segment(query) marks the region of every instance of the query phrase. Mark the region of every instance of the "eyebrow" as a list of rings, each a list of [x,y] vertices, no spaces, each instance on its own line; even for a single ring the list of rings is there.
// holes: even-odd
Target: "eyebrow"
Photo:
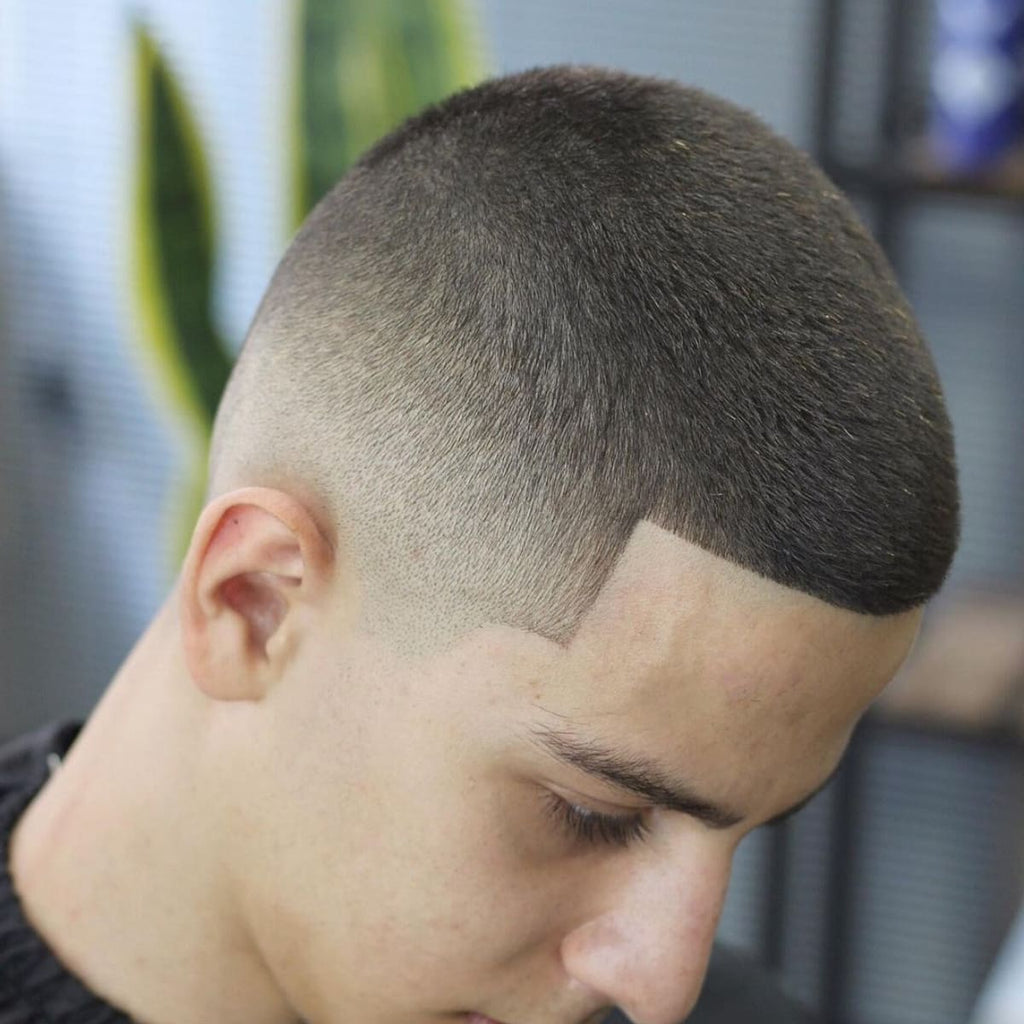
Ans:
[[[717,830],[726,830],[743,822],[746,816],[736,810],[699,795],[687,784],[671,780],[661,767],[654,762],[636,755],[618,753],[567,728],[534,727],[531,731],[532,738],[548,753],[564,763],[645,800],[658,807],[686,814]],[[832,782],[840,767],[841,761],[823,782],[802,799],[764,823],[762,827],[779,825],[799,812]]]
[[[534,727],[531,731],[532,738],[547,752],[559,760],[587,774],[602,780],[662,808],[683,813],[703,822],[713,829],[723,830],[733,827],[744,820],[744,816],[735,810],[699,795],[688,785],[670,779],[656,763],[632,754],[621,754],[565,728]]]

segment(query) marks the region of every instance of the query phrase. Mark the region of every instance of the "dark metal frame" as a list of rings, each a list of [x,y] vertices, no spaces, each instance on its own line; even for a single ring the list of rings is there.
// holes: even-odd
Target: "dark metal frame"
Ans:
[[[856,729],[832,790],[833,802],[829,845],[829,878],[825,910],[825,941],[820,988],[823,1017],[832,1024],[845,1022],[850,984],[849,966],[853,927],[853,909],[857,876],[857,847],[862,798],[864,757],[871,723],[866,721]],[[907,0],[889,0],[885,32],[886,46],[883,58],[883,101],[881,135],[882,152],[876,160],[875,186],[867,194],[875,210],[874,233],[899,274],[899,241],[904,194],[898,184],[900,179],[893,155],[900,144],[901,116],[908,98],[906,50],[909,36],[909,8]],[[851,184],[835,153],[835,128],[839,114],[839,67],[843,21],[855,11],[855,5],[838,0],[821,0],[816,31],[816,52],[820,54],[812,115],[813,151],[825,170],[843,186]]]

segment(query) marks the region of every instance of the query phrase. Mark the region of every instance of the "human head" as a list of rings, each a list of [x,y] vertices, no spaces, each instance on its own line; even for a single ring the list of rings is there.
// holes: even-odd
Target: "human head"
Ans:
[[[670,1024],[693,1002],[734,850],[742,834],[810,794],[832,771],[857,717],[906,655],[924,601],[941,583],[956,544],[957,504],[950,432],[931,362],[886,263],[843,199],[806,158],[734,106],[676,84],[594,70],[552,69],[496,80],[430,109],[375,146],[317,208],[283,259],[258,313],[218,417],[207,506],[182,577],[183,630],[191,674],[212,703],[208,738],[240,901],[290,1002],[312,1019],[327,1018],[342,997],[372,1024],[449,1020],[474,1009],[517,1023],[556,1024],[617,1000],[643,1024]],[[676,814],[583,776],[534,742],[577,734],[684,781],[712,809]],[[582,846],[551,826],[552,796],[649,828],[647,844]],[[609,828],[584,810],[574,828]]]

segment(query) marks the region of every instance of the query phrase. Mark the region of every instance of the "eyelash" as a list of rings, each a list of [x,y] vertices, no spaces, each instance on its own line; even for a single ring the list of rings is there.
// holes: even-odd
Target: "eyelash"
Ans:
[[[575,840],[583,844],[625,847],[645,840],[649,833],[649,827],[641,814],[622,816],[609,815],[570,803],[553,793],[548,792],[548,809],[561,827]]]

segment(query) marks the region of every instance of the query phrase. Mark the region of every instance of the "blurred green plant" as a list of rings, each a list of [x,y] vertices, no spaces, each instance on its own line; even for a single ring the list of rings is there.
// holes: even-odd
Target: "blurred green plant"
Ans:
[[[232,366],[232,353],[216,327],[213,309],[215,246],[214,203],[205,153],[195,117],[184,92],[152,35],[140,24],[133,25],[134,70],[138,127],[132,229],[133,292],[140,320],[142,345],[155,367],[161,388],[187,433],[186,484],[175,500],[173,549],[176,559],[184,552],[203,499],[206,480],[206,462],[215,411]]]
[[[155,371],[159,389],[184,428],[188,448],[185,486],[175,500],[172,543],[175,567],[185,550],[204,498],[208,451],[216,408],[232,367],[232,349],[217,329],[213,307],[216,236],[215,199],[197,119],[184,90],[150,31],[136,22],[133,31],[137,131],[132,226],[133,297],[139,317],[141,347]],[[287,0],[294,15],[294,101],[291,107],[291,195],[288,202],[290,226],[293,230],[362,151],[411,113],[482,77],[483,60],[469,0]]]
[[[457,90],[476,83],[485,72],[478,30],[468,0],[297,0],[296,112],[292,122],[296,129],[294,181],[293,226],[299,225],[309,211],[365,149],[415,111]]]

